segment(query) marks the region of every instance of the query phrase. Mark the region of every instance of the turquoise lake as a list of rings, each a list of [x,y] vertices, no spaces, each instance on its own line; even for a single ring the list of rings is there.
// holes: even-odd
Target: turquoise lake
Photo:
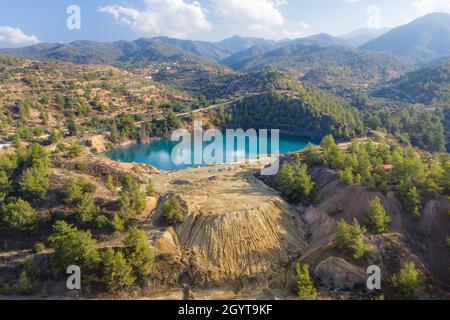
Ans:
[[[161,170],[179,170],[184,168],[212,164],[201,160],[201,163],[194,161],[194,156],[195,152],[194,143],[191,143],[189,150],[184,150],[180,143],[167,140],[161,140],[147,144],[138,144],[106,152],[105,155],[112,160],[127,163],[141,163],[151,165]],[[250,147],[249,138],[245,139],[245,145],[238,145],[237,138],[234,142],[234,147],[227,153],[226,143],[226,138],[223,139],[223,153],[218,155],[223,156],[219,163],[234,162],[226,160],[236,156],[235,160],[248,159],[254,159],[263,154],[273,154],[271,139],[270,133],[267,138],[261,138],[258,134],[256,138],[258,142],[257,147]],[[279,139],[279,153],[283,154],[304,149],[310,141],[303,138],[290,135],[280,134]],[[192,161],[185,161],[185,163],[180,163],[172,160],[172,153],[178,144],[177,151],[183,152],[184,157],[189,157]],[[199,156],[204,154],[205,149],[214,142],[204,142]],[[212,152],[214,156],[217,154]]]

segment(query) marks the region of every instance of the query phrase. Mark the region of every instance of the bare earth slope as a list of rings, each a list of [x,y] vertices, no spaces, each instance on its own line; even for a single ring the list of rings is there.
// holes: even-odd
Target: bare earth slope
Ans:
[[[259,283],[270,278],[280,280],[277,275],[283,277],[283,268],[302,255],[306,247],[304,226],[297,212],[279,196],[277,192],[258,181],[252,176],[257,170],[255,166],[243,166],[238,164],[199,168],[193,168],[167,174],[153,175],[153,179],[160,189],[161,193],[172,192],[182,196],[188,206],[188,216],[185,222],[175,228],[180,245],[195,258],[195,279],[191,279],[194,285],[229,284]],[[161,209],[155,211],[150,220],[155,225],[161,224]],[[286,284],[281,279],[280,288]]]

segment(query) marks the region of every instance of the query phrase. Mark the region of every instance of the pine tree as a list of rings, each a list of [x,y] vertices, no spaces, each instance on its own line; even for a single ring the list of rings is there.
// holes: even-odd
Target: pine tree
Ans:
[[[339,171],[338,174],[339,179],[341,183],[348,185],[354,184],[353,183],[353,179],[354,181],[352,169],[348,167],[347,167],[344,169]]]
[[[154,259],[154,253],[153,249],[150,245],[143,231],[140,230],[135,227],[131,227],[129,231],[128,235],[124,240],[126,258],[128,262],[139,276],[147,276],[151,271],[153,267]]]
[[[311,193],[314,187],[314,183],[309,175],[307,171],[307,165],[302,163],[284,163],[280,169],[279,176],[280,188],[282,192],[289,200],[299,202],[310,196]]]
[[[150,178],[148,181],[147,185],[146,192],[148,196],[154,195],[156,192],[156,188],[154,184],[152,179]]]
[[[105,285],[108,291],[116,291],[121,289],[134,283],[135,279],[132,268],[127,262],[125,258],[122,253],[111,248],[107,248],[104,252],[101,253],[102,281]]]
[[[297,295],[300,300],[317,300],[317,293],[312,280],[309,273],[309,266],[306,264],[301,267],[299,262],[296,265],[296,281]]]
[[[406,298],[412,298],[416,296],[420,288],[421,282],[419,278],[419,273],[416,268],[415,264],[412,262],[406,262],[405,266],[400,270],[399,274],[394,275],[391,280],[393,286],[400,295],[401,297]]]
[[[421,214],[421,201],[416,187],[414,185],[409,191],[406,196],[406,198],[405,203],[407,208],[410,212],[414,218],[419,219]]]
[[[375,197],[370,203],[370,207],[368,212],[366,224],[369,230],[373,233],[381,233],[385,232],[387,228],[389,223],[391,222],[391,218],[389,216],[386,212],[379,198]]]
[[[339,248],[349,252],[356,261],[363,258],[368,250],[368,246],[366,245],[364,237],[365,229],[360,226],[360,225],[355,218],[352,225],[347,224],[342,218],[337,226],[334,237],[335,244]]]

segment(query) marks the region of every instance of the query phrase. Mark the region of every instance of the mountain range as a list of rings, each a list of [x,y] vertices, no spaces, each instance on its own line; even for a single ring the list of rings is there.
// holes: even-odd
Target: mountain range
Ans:
[[[443,13],[433,13],[420,18],[406,25],[390,30],[382,29],[378,30],[362,29],[337,37],[323,33],[304,38],[275,41],[257,38],[245,38],[237,36],[217,42],[184,40],[162,37],[105,43],[90,41],[77,41],[66,44],[57,44],[43,43],[24,48],[0,50],[0,53],[42,59],[62,60],[78,63],[105,64],[126,67],[141,67],[160,62],[218,63],[238,71],[252,71],[270,68],[288,72],[298,78],[319,82],[338,82],[345,83],[350,79],[354,82],[365,85],[375,81],[386,81],[406,73],[414,65],[421,65],[438,62],[450,56],[450,15]],[[356,46],[367,41],[369,41],[357,48]]]
[[[339,38],[343,39],[351,46],[356,48],[361,46],[366,43],[377,38],[386,33],[389,31],[389,28],[372,29],[368,28],[361,28],[349,33],[339,36]]]
[[[433,13],[412,21],[407,25],[396,28],[377,38],[361,46],[360,49],[368,51],[376,51],[387,52],[409,60],[413,62],[420,63],[426,62],[450,54],[450,15],[445,13]]]

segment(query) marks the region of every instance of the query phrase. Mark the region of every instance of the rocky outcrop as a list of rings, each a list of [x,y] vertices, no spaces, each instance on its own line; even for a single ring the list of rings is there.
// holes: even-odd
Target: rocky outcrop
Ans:
[[[319,263],[315,270],[315,275],[319,278],[322,285],[330,289],[352,290],[364,287],[366,282],[366,275],[362,269],[349,263],[343,259],[335,257],[331,257]]]

